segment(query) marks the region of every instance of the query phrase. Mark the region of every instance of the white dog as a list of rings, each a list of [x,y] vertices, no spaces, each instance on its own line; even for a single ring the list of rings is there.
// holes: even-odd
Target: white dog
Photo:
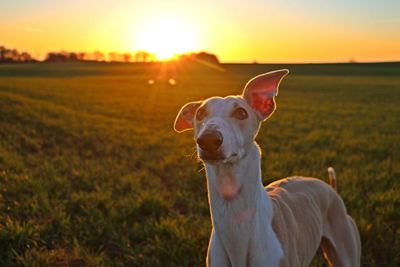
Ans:
[[[320,245],[326,258],[331,266],[342,266],[355,267],[360,266],[361,248],[359,235],[356,225],[347,213],[344,203],[336,191],[335,175],[333,169],[329,168],[331,187],[317,178],[293,177],[277,181],[264,188],[262,183],[260,163],[260,150],[255,141],[261,122],[267,119],[274,111],[276,107],[274,98],[278,93],[278,87],[283,77],[288,74],[288,70],[280,70],[257,76],[248,82],[241,96],[213,97],[203,101],[191,102],[183,106],[176,119],[174,127],[177,132],[193,129],[199,157],[205,164],[213,228],[207,256],[207,265],[213,267],[245,267],[287,266],[293,267],[308,266]]]

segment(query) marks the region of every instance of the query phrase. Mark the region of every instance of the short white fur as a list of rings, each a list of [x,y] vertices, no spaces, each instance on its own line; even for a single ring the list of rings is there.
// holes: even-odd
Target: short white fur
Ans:
[[[274,98],[278,93],[278,87],[283,77],[288,74],[288,70],[281,70],[257,76],[248,82],[241,96],[213,97],[203,101],[190,102],[181,109],[175,121],[175,130],[179,132],[194,129],[194,139],[196,140],[206,132],[211,130],[220,132],[224,138],[219,150],[224,158],[220,160],[204,160],[207,179],[208,193],[213,227],[207,257],[207,265],[211,267],[250,267],[281,266],[284,261],[285,254],[281,243],[272,226],[272,222],[274,214],[273,204],[262,183],[260,160],[261,154],[258,146],[255,141],[261,122],[267,119],[275,110],[276,106]],[[237,107],[244,109],[249,116],[245,119],[238,119],[231,115]],[[204,109],[207,114],[206,118],[196,119],[196,114],[200,109]],[[197,150],[200,158],[202,158],[202,150],[197,144]],[[350,265],[338,264],[333,266],[358,266],[358,264],[352,263]],[[353,239],[359,242],[358,231]],[[331,168],[328,173],[333,177],[334,173]],[[351,262],[345,258],[342,262]],[[355,255],[356,262],[359,256]],[[306,262],[312,260],[307,258]],[[334,258],[332,262],[338,261]]]

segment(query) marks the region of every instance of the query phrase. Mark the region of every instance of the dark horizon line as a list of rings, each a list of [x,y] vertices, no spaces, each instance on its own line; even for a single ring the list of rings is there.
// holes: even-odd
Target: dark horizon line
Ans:
[[[308,60],[292,62],[288,61],[282,61],[270,62],[260,61],[256,59],[250,60],[226,61],[220,60],[220,64],[268,64],[272,65],[273,64],[277,65],[288,64],[292,65],[299,64],[352,64],[363,63],[367,64],[380,63],[399,63],[400,59],[371,61],[369,60],[358,60],[354,58],[350,58],[349,60],[337,61],[320,60],[315,60],[306,61]],[[94,52],[73,52],[66,50],[62,49],[57,52],[47,52],[47,54],[52,53],[60,53],[64,52],[77,54],[80,53],[92,53],[99,52],[103,54],[107,54],[114,53],[121,54],[127,53],[133,55],[134,53],[145,52],[152,56],[153,54],[145,50],[141,50],[129,52],[117,52],[117,51],[105,53],[100,50],[94,50]],[[214,55],[218,57],[219,56],[209,51],[203,50],[197,51],[191,51],[186,53],[180,54],[176,54],[176,56],[183,55],[201,53],[206,53]],[[88,60],[80,60],[78,61],[97,62],[103,62],[116,63],[120,61],[110,61],[106,60],[102,61]],[[170,59],[164,60],[155,59],[153,62],[165,62],[174,61],[174,57]],[[45,61],[45,59],[39,59],[32,57],[33,60],[40,63]],[[0,46],[7,47],[3,44],[0,44]],[[138,63],[133,61],[132,61],[128,63]],[[29,53],[31,56],[31,52],[26,52]],[[6,61],[2,63],[7,63]],[[12,48],[16,50],[18,49]]]
[[[286,62],[282,61],[283,62],[273,62],[243,61],[222,61],[221,64],[253,64],[258,65],[256,64],[264,65],[262,64],[277,65],[288,64],[293,65],[300,64],[304,65],[305,64],[366,64],[387,63],[400,63],[400,59],[397,59],[393,60],[385,60],[379,61],[381,60],[373,61],[356,61],[358,60],[352,61],[312,61],[294,62],[290,62],[290,61]]]
[[[345,61],[339,61],[309,62],[261,62],[239,61],[223,61],[218,64],[223,64],[230,65],[315,65],[338,64],[393,64],[400,63],[400,60],[392,60],[394,61],[388,60],[390,61],[357,61],[353,62]],[[175,60],[158,60],[146,62],[135,62],[107,61],[83,60],[81,61],[76,61],[56,62],[42,61],[38,61],[32,64],[43,64],[66,63],[89,63],[110,64],[144,64],[165,63],[169,63]],[[14,62],[9,64],[15,64]],[[8,62],[3,62],[6,64]]]

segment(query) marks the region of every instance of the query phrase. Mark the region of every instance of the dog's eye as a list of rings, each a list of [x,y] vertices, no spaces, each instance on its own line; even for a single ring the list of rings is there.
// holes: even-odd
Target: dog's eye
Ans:
[[[242,120],[246,119],[247,117],[248,119],[248,114],[246,110],[243,108],[238,108],[236,109],[235,109],[232,115],[237,119]]]
[[[201,108],[197,111],[196,115],[196,119],[200,121],[204,119],[207,115],[207,111],[203,108]]]

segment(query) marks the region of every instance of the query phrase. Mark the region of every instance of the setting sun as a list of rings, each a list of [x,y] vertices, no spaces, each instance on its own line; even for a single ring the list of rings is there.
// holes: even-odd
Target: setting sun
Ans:
[[[175,18],[158,18],[157,20],[151,21],[143,25],[137,33],[134,40],[139,48],[155,55],[160,60],[165,60],[174,57],[175,55],[197,50],[199,49],[199,45],[195,29],[185,21],[180,21]]]

